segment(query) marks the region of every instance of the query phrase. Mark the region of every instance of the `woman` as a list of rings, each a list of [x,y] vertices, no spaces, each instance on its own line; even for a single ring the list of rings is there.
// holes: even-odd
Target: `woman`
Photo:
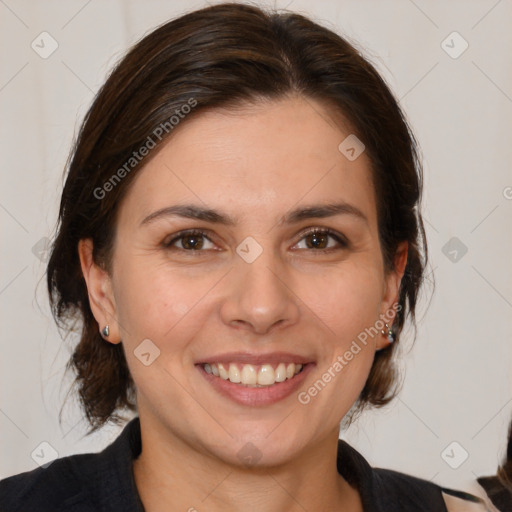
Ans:
[[[197,11],[165,24],[139,42],[113,71],[88,112],[73,152],[61,203],[59,228],[46,274],[56,320],[83,323],[81,337],[70,362],[84,409],[93,431],[110,421],[120,421],[124,408],[139,413],[105,452],[62,458],[48,467],[6,479],[0,485],[4,510],[166,510],[338,510],[351,511],[443,510],[478,506],[477,498],[399,473],[371,468],[361,455],[338,437],[340,420],[368,406],[382,406],[392,399],[398,388],[392,360],[406,316],[413,320],[427,255],[419,206],[422,186],[414,139],[393,96],[375,70],[342,38],[301,16],[268,14],[252,6],[224,4]]]

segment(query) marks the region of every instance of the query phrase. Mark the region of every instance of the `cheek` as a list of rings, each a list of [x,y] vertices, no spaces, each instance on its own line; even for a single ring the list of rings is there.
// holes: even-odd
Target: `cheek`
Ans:
[[[164,410],[170,404],[179,404],[180,386],[176,385],[176,378],[181,383],[187,382],[187,375],[185,369],[189,367],[191,355],[187,349],[201,327],[202,320],[208,316],[200,299],[209,287],[197,283],[192,287],[189,280],[175,272],[171,274],[158,266],[151,268],[146,264],[142,263],[123,268],[119,266],[116,300],[117,311],[127,363],[139,393],[147,397],[154,397],[150,400],[158,410]]]
[[[316,400],[318,407],[328,407],[333,420],[344,415],[356,400],[365,384],[373,362],[375,350],[375,337],[380,335],[380,330],[374,327],[379,318],[379,314],[382,297],[382,276],[379,272],[378,264],[371,265],[368,261],[365,265],[348,264],[315,281],[315,286],[309,286],[309,295],[304,287],[301,295],[308,298],[308,305],[323,326],[322,341],[322,355],[318,365],[318,377],[312,388],[303,390],[302,403]]]
[[[116,268],[114,284],[117,316],[122,331],[124,331],[123,342],[133,344],[138,338],[158,338],[164,329],[169,329],[181,314],[181,317],[185,311],[186,297],[183,296],[183,287],[179,285],[179,279],[174,279],[174,284],[166,274],[159,269],[143,263],[119,261]]]
[[[198,277],[187,276],[186,271],[170,270],[161,264],[151,265],[146,261],[122,263],[118,266],[115,285],[117,317],[123,332],[123,341],[127,346],[134,347],[144,339],[148,338],[152,340],[162,349],[171,343],[174,350],[186,344],[207,316],[204,309],[206,303],[205,298],[215,282],[214,276],[210,275]]]
[[[314,280],[302,280],[300,296],[305,298],[305,302],[330,331],[334,340],[338,340],[338,345],[342,346],[356,337],[361,331],[375,324],[378,319],[382,297],[382,276],[376,267],[369,264],[363,265],[357,265],[347,264],[320,277],[316,275]]]
[[[315,303],[311,308],[321,321],[323,327],[321,356],[314,381],[297,396],[300,404],[321,409],[326,423],[335,423],[340,421],[357,399],[365,384],[373,363],[375,351],[375,338],[381,332],[372,329],[379,317],[379,307],[381,298],[378,275],[371,272],[357,272],[355,268],[347,268],[345,272],[341,272],[327,280],[317,284],[316,291],[312,299]]]

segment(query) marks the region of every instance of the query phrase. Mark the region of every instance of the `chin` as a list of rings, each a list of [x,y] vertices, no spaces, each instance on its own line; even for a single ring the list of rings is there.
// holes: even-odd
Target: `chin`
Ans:
[[[235,436],[229,439],[228,444],[223,450],[217,450],[217,456],[228,464],[239,467],[254,468],[252,469],[274,467],[288,463],[296,457],[304,443],[299,441],[296,436],[287,432],[279,436],[274,432],[269,435],[270,429],[260,434],[254,431]]]

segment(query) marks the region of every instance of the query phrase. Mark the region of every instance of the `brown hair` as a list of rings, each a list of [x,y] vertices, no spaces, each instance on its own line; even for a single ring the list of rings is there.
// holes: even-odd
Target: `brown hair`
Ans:
[[[392,359],[407,314],[415,326],[415,306],[427,259],[425,232],[418,208],[422,189],[422,171],[417,157],[415,140],[393,95],[372,65],[345,39],[298,14],[266,12],[254,6],[225,3],[195,11],[164,24],[138,42],[116,66],[98,93],[86,116],[69,160],[69,169],[60,205],[58,230],[47,269],[47,282],[53,314],[58,324],[69,330],[69,322],[81,321],[81,337],[67,366],[76,372],[75,382],[84,411],[93,431],[108,421],[121,422],[118,412],[126,408],[136,410],[134,384],[127,366],[122,344],[113,345],[103,340],[90,308],[77,250],[79,239],[91,238],[94,245],[93,260],[109,269],[111,252],[119,206],[136,174],[172,133],[177,116],[185,111],[184,105],[194,105],[184,122],[208,108],[228,108],[263,99],[274,100],[293,94],[317,100],[332,107],[347,120],[357,137],[363,141],[372,164],[373,181],[376,193],[379,234],[386,271],[392,270],[398,242],[408,241],[408,259],[399,294],[399,307],[393,326],[397,341],[388,348],[377,352],[369,377],[357,403],[360,410],[367,404],[382,406],[394,397],[398,388],[397,373]],[[156,147],[140,164],[132,159],[139,148],[148,145],[149,138]]]

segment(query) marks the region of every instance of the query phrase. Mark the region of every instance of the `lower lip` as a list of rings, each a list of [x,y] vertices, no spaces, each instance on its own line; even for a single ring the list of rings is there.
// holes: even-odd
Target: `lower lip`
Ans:
[[[267,387],[250,387],[243,385],[234,383],[208,373],[204,370],[203,365],[197,365],[197,367],[205,379],[221,394],[229,398],[238,404],[250,406],[262,406],[274,404],[286,398],[292,394],[299,388],[314,365],[312,362],[304,365],[302,371],[292,378],[280,383],[276,383]]]

